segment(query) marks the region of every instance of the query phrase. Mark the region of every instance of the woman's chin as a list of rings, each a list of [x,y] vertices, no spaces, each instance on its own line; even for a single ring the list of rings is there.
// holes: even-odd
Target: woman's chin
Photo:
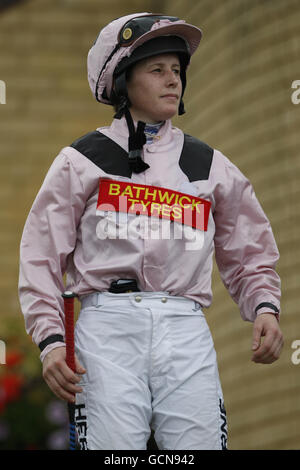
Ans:
[[[159,112],[155,113],[155,115],[153,115],[153,120],[157,122],[165,121],[174,117],[178,112],[178,108],[176,107],[171,107],[168,109],[163,109]]]

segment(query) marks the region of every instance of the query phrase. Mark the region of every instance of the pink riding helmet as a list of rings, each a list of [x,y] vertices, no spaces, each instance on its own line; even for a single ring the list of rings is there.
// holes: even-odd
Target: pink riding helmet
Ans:
[[[184,39],[190,56],[196,51],[202,37],[202,33],[200,29],[178,18],[144,12],[128,15],[117,19],[111,22],[101,30],[94,44],[89,51],[87,63],[88,67],[88,79],[91,90],[98,101],[110,105],[112,104],[110,98],[112,90],[114,72],[117,67],[124,58],[130,57],[135,50],[140,46],[151,39],[163,36],[176,36]]]
[[[145,123],[139,121],[136,130],[129,110],[130,106],[127,90],[127,82],[126,73],[129,68],[141,59],[163,53],[177,53],[181,64],[180,71],[182,86],[182,93],[178,113],[182,115],[185,111],[182,99],[186,83],[186,70],[189,64],[191,55],[196,51],[202,36],[201,29],[187,23],[179,18],[149,13],[141,13],[124,16],[113,21],[101,30],[94,44],[88,54],[88,79],[90,87],[97,101],[115,106],[116,110],[115,118],[120,119],[124,113],[129,131],[128,147],[129,165],[132,171],[139,173],[144,171],[150,166],[142,160],[142,148],[146,140],[144,133]]]

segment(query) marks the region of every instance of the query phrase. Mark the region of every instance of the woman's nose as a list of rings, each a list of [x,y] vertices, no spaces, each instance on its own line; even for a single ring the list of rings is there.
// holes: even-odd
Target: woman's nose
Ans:
[[[172,70],[171,70],[167,72],[167,81],[168,85],[173,85],[177,86],[180,81],[180,75],[176,72]]]

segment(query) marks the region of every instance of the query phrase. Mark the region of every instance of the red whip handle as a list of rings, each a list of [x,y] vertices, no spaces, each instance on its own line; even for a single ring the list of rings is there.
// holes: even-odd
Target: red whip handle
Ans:
[[[74,334],[74,302],[75,294],[67,291],[63,295],[64,300],[65,322],[65,331],[66,353],[66,362],[69,368],[71,368],[75,372],[76,369],[75,364],[75,357]]]

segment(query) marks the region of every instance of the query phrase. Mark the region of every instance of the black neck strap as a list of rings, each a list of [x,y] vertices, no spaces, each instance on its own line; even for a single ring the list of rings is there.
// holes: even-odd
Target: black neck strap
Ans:
[[[140,173],[144,171],[149,168],[149,165],[142,160],[142,152],[143,146],[146,142],[146,137],[144,132],[145,126],[145,122],[138,121],[137,130],[136,132],[134,124],[130,111],[126,106],[124,111],[127,124],[129,132],[128,144],[129,158],[129,164],[132,171],[136,173]]]

